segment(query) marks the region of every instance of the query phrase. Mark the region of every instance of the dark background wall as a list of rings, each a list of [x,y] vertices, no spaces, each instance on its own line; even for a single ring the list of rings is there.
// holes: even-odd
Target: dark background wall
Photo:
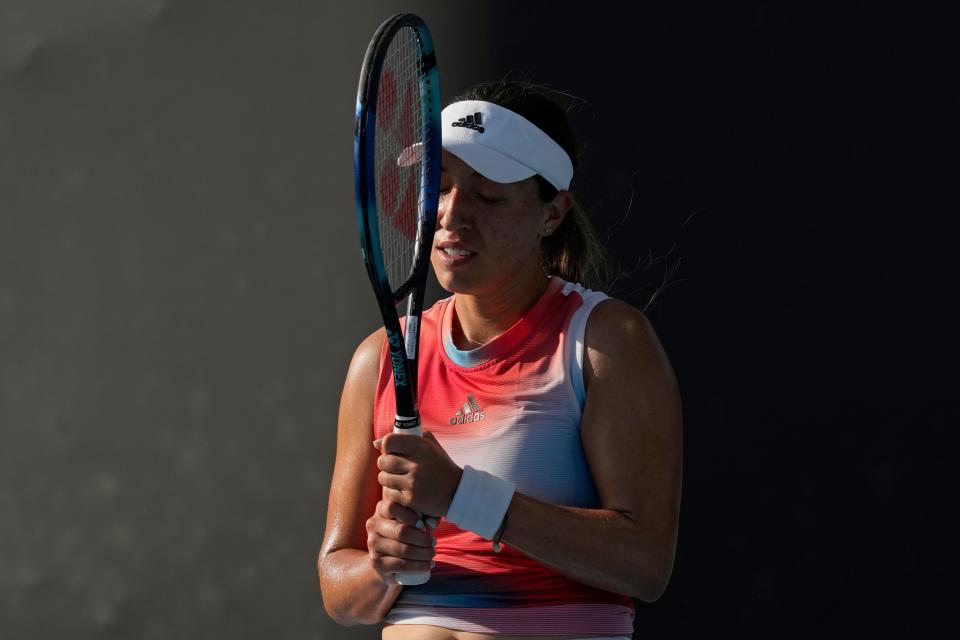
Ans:
[[[356,77],[367,40],[381,20],[400,9],[421,13],[434,31],[445,96],[476,80],[521,75],[579,96],[572,114],[585,145],[576,187],[624,274],[611,290],[640,307],[666,278],[671,283],[648,310],[679,376],[685,402],[686,468],[680,544],[673,582],[660,602],[638,606],[637,637],[687,638],[725,631],[784,637],[833,628],[896,637],[928,635],[937,605],[960,599],[952,574],[958,530],[955,471],[958,377],[950,359],[951,252],[938,250],[958,209],[953,139],[958,97],[946,11],[877,4],[817,11],[754,3],[510,3],[371,2],[340,5],[303,1],[9,0],[0,4],[0,636],[23,638],[255,638],[378,637],[376,628],[341,630],[323,614],[315,572],[332,466],[337,401],[349,355],[378,319],[358,256],[352,199],[351,136]]]

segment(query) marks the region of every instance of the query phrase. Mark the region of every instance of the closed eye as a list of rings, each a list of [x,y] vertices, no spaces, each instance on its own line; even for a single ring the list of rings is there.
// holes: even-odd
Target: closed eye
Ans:
[[[505,201],[503,198],[490,197],[481,193],[478,193],[478,196],[482,202],[494,205],[499,204]]]

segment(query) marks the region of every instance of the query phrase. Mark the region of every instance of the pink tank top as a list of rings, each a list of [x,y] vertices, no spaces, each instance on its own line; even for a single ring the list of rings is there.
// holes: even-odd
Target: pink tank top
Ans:
[[[593,307],[607,296],[553,276],[546,292],[516,324],[490,343],[471,351],[459,351],[450,339],[456,296],[439,301],[422,316],[419,376],[419,406],[424,430],[432,432],[458,466],[469,464],[514,482],[519,492],[551,503],[586,508],[601,506],[581,444],[580,423],[585,398],[582,375],[583,339],[587,318]],[[457,630],[494,634],[632,634],[634,607],[630,598],[580,584],[504,545],[500,554],[494,552],[490,542],[443,520],[437,530],[438,545],[431,580],[423,585],[405,587],[384,622],[395,624],[429,624]],[[375,433],[378,438],[392,431],[395,411],[388,349],[384,348],[375,403]]]

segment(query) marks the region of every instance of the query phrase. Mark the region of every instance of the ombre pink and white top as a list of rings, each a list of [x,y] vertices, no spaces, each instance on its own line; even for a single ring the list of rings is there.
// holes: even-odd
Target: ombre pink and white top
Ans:
[[[473,351],[458,351],[451,338],[455,296],[440,301],[422,315],[419,375],[419,406],[424,430],[432,432],[458,466],[470,465],[514,482],[520,493],[554,504],[595,509],[601,505],[581,444],[580,424],[585,396],[582,373],[584,331],[590,310],[607,296],[553,276],[545,293],[517,323],[493,341]],[[384,622],[392,624],[429,624],[457,630],[491,634],[632,634],[634,611],[632,599],[577,583],[504,544],[500,553],[493,552],[491,542],[442,520],[437,530],[436,565],[427,584],[405,587]],[[393,431],[395,408],[388,349],[383,348],[375,406],[375,438]]]

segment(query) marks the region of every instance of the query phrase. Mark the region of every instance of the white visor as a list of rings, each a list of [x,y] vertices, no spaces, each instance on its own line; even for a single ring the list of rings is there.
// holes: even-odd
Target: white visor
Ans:
[[[539,174],[558,190],[568,189],[573,175],[572,160],[560,145],[528,120],[514,112],[493,103],[482,101],[460,101],[447,106],[442,112],[442,147],[465,162],[487,179],[502,183],[517,182]],[[398,165],[409,165],[420,158],[418,144],[404,150],[398,159]]]

